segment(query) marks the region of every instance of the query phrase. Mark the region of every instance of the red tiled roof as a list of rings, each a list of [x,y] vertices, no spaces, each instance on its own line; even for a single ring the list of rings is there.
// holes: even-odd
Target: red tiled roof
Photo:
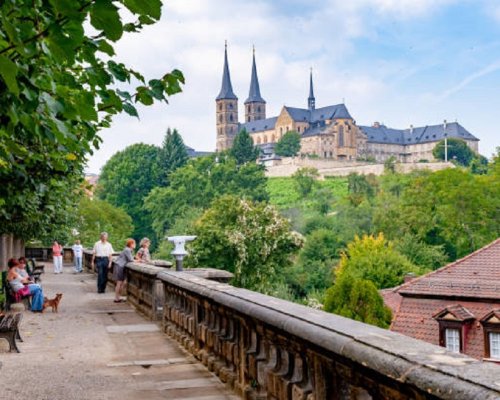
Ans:
[[[403,297],[399,312],[395,314],[390,330],[433,344],[439,345],[439,322],[433,318],[434,315],[445,308],[452,306],[448,300],[416,298]],[[493,303],[473,302],[460,302],[477,318],[472,323],[467,333],[464,353],[477,359],[481,359],[485,357],[484,336],[483,326],[479,321],[493,309],[498,308],[498,304]]]
[[[487,299],[500,299],[500,238],[495,241],[463,258],[445,266],[435,271],[418,278],[412,280],[400,286],[397,292],[403,295],[429,295],[434,297],[453,296],[453,297]]]
[[[463,321],[472,320],[476,317],[467,309],[458,303],[457,305],[449,306],[442,310],[432,317],[437,320],[444,317],[449,314],[452,314],[455,319],[459,321]]]
[[[390,330],[434,344],[439,345],[439,323],[435,318],[450,313],[458,320],[463,322],[466,327],[466,333],[464,353],[478,359],[485,357],[484,333],[481,321],[493,312],[500,312],[500,239],[499,239],[469,255],[433,272],[412,280],[397,287],[380,291],[384,299],[385,304],[393,310],[393,318]]]

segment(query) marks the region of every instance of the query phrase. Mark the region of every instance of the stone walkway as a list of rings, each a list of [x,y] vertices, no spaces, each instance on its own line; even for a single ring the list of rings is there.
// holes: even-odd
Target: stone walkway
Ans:
[[[47,265],[42,283],[45,295],[51,298],[59,291],[64,294],[57,314],[48,309],[43,315],[25,311],[20,331],[24,341],[18,343],[21,354],[5,352],[6,342],[0,339],[0,384],[0,399],[77,400],[89,399],[124,400],[142,399],[147,400],[165,399],[218,400],[239,400],[220,381],[175,342],[163,334],[157,325],[145,320],[126,303],[114,304],[110,287],[105,294],[97,294],[95,278],[92,274],[73,274],[72,268],[65,266],[63,274],[53,275],[51,265]]]

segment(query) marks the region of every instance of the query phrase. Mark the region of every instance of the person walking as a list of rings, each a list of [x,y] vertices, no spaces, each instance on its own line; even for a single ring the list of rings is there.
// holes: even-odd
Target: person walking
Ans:
[[[63,273],[63,255],[62,257],[63,247],[55,240],[54,240],[52,248],[53,261],[54,267],[54,273],[56,274]]]
[[[93,253],[91,264],[96,267],[98,275],[97,282],[97,293],[104,293],[106,288],[107,283],[107,279],[108,269],[111,268],[113,250],[112,246],[108,241],[108,235],[105,231],[100,234],[100,240],[94,244]]]
[[[136,243],[134,239],[126,239],[126,246],[115,261],[113,276],[116,282],[115,289],[115,297],[114,302],[117,303],[124,301],[120,297],[123,287],[125,283],[125,266],[130,262],[134,261],[132,253],[133,249],[135,249]]]
[[[80,244],[80,240],[76,240],[72,248],[74,259],[74,268],[76,273],[81,273],[82,271],[82,264],[83,250],[83,246]]]

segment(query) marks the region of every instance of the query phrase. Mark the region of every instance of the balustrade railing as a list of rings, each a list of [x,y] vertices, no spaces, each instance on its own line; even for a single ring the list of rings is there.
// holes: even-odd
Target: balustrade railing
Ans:
[[[179,272],[140,263],[129,263],[127,267],[127,298],[138,310],[153,320],[160,320],[164,331],[179,342],[239,395],[244,399],[267,400],[348,400],[414,399],[485,400],[500,399],[500,367],[478,361],[402,335],[307,307],[225,284],[229,276],[218,270],[199,270]],[[90,264],[90,257],[86,254],[86,263]],[[204,279],[211,276],[217,280]]]

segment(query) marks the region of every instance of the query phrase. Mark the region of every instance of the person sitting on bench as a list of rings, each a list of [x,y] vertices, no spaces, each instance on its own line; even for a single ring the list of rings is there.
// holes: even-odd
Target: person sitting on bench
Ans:
[[[17,268],[19,268],[19,262],[13,258],[8,261],[8,266],[7,281],[9,282],[10,286],[15,294],[21,296],[32,296],[31,307],[32,312],[43,312],[43,307],[44,297],[42,289],[40,285],[32,283],[28,283],[30,282],[29,278],[24,278],[17,272]]]
[[[19,265],[16,270],[16,271],[21,277],[22,278],[28,278],[29,282],[30,283],[34,283],[33,279],[31,278],[26,269],[26,259],[25,257],[21,257],[18,259]]]

